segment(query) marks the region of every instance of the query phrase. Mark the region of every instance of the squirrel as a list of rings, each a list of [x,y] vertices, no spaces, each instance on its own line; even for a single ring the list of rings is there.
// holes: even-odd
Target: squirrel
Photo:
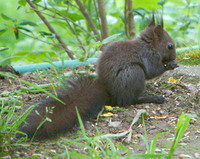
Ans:
[[[36,131],[35,137],[41,139],[54,137],[61,133],[64,133],[72,129],[78,122],[77,114],[75,108],[76,106],[83,121],[95,118],[105,105],[126,107],[134,104],[147,103],[156,103],[160,104],[164,102],[165,98],[159,95],[142,97],[142,95],[145,89],[145,80],[149,80],[162,74],[166,71],[172,70],[178,66],[176,59],[176,49],[173,41],[163,27],[163,22],[160,24],[155,24],[154,15],[151,22],[142,32],[139,37],[131,40],[124,40],[112,42],[105,47],[97,63],[97,78],[87,77],[80,77],[68,83],[68,87],[57,91],[58,96],[56,96],[66,104],[63,104],[51,97],[40,102],[28,116],[22,124],[20,125],[19,130],[27,134],[29,138],[34,136]],[[46,116],[49,120],[43,123],[39,129],[37,129]],[[52,109],[52,112],[48,112],[49,109]]]

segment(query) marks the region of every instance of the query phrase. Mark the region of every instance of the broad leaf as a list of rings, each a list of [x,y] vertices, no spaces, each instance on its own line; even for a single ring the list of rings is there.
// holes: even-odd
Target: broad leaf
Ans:
[[[113,41],[118,40],[116,39],[122,35],[122,33],[118,33],[116,34],[115,34],[111,36],[110,36],[102,41],[103,44],[106,44]]]
[[[18,4],[22,6],[25,6],[27,2],[25,1],[27,0],[19,0]]]

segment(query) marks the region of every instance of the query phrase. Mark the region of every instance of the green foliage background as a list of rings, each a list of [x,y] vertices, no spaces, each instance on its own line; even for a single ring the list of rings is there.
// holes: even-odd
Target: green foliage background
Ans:
[[[66,53],[61,49],[34,39],[25,35],[21,32],[34,36],[42,40],[55,43],[56,41],[55,37],[51,34],[41,20],[29,7],[25,0],[11,0],[7,1],[0,1],[0,47],[5,47],[10,49],[0,52],[0,65],[4,65],[10,63],[13,65],[17,65],[27,63],[43,62],[53,58],[60,58],[69,59]],[[161,12],[161,6],[164,5],[164,18],[165,28],[170,34],[176,43],[177,47],[188,47],[199,44],[200,34],[200,2],[197,0],[160,0],[162,1],[154,0],[133,0],[135,27],[137,37],[140,31],[145,27],[150,16],[152,10],[156,9]],[[73,25],[73,26],[82,42],[86,52],[82,51],[76,38],[65,21],[46,16],[45,16],[62,38],[64,41],[75,54],[77,59],[84,59],[90,57],[98,56],[98,46],[102,44],[95,41],[93,36],[90,36],[79,28]],[[124,1],[106,0],[105,3],[107,17],[110,35],[114,35],[120,33],[115,40],[127,38],[124,32]],[[75,22],[83,27],[90,33],[91,29],[88,25],[81,12],[74,1],[69,1],[76,7],[69,7],[68,17]],[[63,16],[66,12],[67,5],[61,0],[48,0],[49,4],[48,5],[53,8]],[[90,14],[98,29],[100,29],[93,1],[89,0],[84,1]],[[21,27],[17,40],[12,29],[16,27]],[[38,0],[38,4],[42,4],[42,0]],[[44,13],[51,13],[47,11],[44,11]]]

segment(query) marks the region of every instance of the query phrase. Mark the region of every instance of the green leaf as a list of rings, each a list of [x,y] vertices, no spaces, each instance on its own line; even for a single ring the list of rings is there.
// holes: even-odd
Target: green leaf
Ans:
[[[87,138],[86,132],[84,126],[83,122],[80,115],[77,107],[75,107],[78,119],[80,125],[81,131],[84,137]]]
[[[155,154],[156,146],[158,138],[164,134],[168,134],[170,132],[162,132],[158,134],[157,134],[155,138],[151,141],[150,148],[150,153]]]
[[[1,13],[1,15],[3,19],[8,21],[13,19],[3,13]]]
[[[180,27],[180,30],[184,31],[188,29],[188,28],[191,23],[192,22],[189,22],[185,24]]]
[[[19,0],[18,4],[24,6],[25,6],[27,2],[25,1],[27,0]]]
[[[0,29],[0,35],[1,35],[7,31],[7,29]]]
[[[76,21],[84,19],[84,16],[82,14],[78,13],[68,13],[68,17],[72,20]]]
[[[144,142],[146,146],[147,153],[149,153],[149,149],[150,151],[149,146],[149,145],[146,137],[140,134],[137,134],[137,136],[141,138]]]
[[[91,158],[89,156],[84,154],[73,151],[68,153],[71,155],[68,155],[72,158]]]
[[[136,8],[138,9],[133,9],[134,13],[134,15],[138,15],[144,18],[145,14],[151,13],[150,12],[150,11],[146,9],[142,8]]]
[[[34,3],[38,3],[42,1],[40,0],[33,0]]]
[[[9,49],[10,48],[4,47],[0,47],[0,51],[4,51]]]
[[[32,32],[32,31],[26,28],[22,27],[17,27],[17,29],[26,31],[27,32]]]
[[[49,33],[42,31],[38,32],[42,35],[40,36],[47,36],[54,37],[54,34],[53,33]]]
[[[166,0],[161,0],[157,3],[162,6],[165,4]]]
[[[101,42],[104,44],[106,44],[113,41],[118,40],[116,39],[122,35],[122,33],[118,33],[116,34],[115,34],[111,36],[108,37]]]
[[[24,20],[24,21],[20,23],[20,25],[24,25],[37,26],[37,24],[32,21],[28,20]]]
[[[191,118],[195,118],[197,116],[194,114],[182,114],[179,118],[177,123],[177,127],[174,139],[169,152],[168,154],[168,158],[172,158],[172,156],[174,152],[177,147],[178,144],[185,132],[188,126],[191,119]]]

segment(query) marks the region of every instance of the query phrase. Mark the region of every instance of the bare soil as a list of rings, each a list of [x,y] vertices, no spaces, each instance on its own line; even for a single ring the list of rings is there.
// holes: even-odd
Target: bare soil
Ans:
[[[183,113],[197,114],[198,118],[192,119],[188,128],[184,136],[181,140],[175,152],[174,158],[184,157],[185,158],[200,158],[200,124],[199,120],[200,112],[200,77],[197,75],[188,75],[183,72],[174,70],[174,71],[167,72],[160,77],[150,81],[147,81],[147,89],[145,94],[153,94],[162,95],[166,98],[166,102],[163,104],[145,104],[133,105],[127,108],[116,108],[112,109],[113,117],[102,117],[97,121],[96,119],[86,122],[85,125],[87,133],[92,136],[96,134],[96,130],[95,127],[97,127],[101,134],[106,134],[110,133],[114,134],[126,131],[129,127],[138,110],[144,109],[149,113],[149,117],[145,119],[146,128],[149,142],[158,134],[161,132],[170,132],[170,135],[161,136],[158,140],[157,151],[163,149],[167,152],[173,139],[176,128],[177,118]],[[10,147],[7,151],[6,158],[32,157],[34,156],[40,158],[51,158],[58,154],[64,153],[66,151],[65,146],[70,150],[76,150],[79,152],[84,152],[83,148],[71,146],[63,139],[74,139],[82,136],[81,132],[79,128],[75,128],[72,132],[66,134],[56,139],[51,140],[35,141],[30,145],[28,141],[21,144],[16,147]],[[131,153],[136,154],[141,154],[146,152],[146,148],[144,142],[139,138],[134,135],[139,134],[144,134],[144,132],[141,119],[133,126],[133,131],[132,142],[128,144],[124,142],[124,137],[112,139],[115,144],[119,143],[124,145],[130,149]],[[51,81],[47,78],[45,73],[25,73],[20,78],[39,85],[49,83]],[[43,93],[29,93],[31,92],[21,95],[26,109],[30,105],[36,103],[47,96]],[[19,90],[20,87],[25,85],[16,81],[18,80],[5,79],[0,81],[0,93],[6,90],[10,91]],[[179,83],[175,84],[168,81],[169,77],[173,77],[175,79],[181,79]],[[192,67],[189,72],[193,71]],[[18,107],[19,111],[22,107]],[[113,124],[117,121],[117,125]]]

